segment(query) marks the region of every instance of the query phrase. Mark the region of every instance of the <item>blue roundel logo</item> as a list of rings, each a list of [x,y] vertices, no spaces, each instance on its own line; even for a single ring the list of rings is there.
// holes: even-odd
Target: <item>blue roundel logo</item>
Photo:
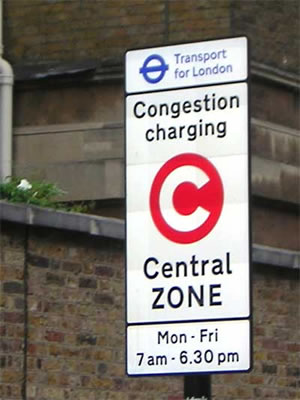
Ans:
[[[153,84],[160,82],[163,78],[166,72],[169,68],[170,67],[166,64],[164,58],[157,54],[152,54],[146,58],[143,65],[140,69],[139,71],[147,82]]]

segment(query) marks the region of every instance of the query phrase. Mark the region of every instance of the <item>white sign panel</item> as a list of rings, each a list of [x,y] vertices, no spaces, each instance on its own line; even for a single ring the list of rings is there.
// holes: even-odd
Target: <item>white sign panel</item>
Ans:
[[[248,139],[246,134],[248,127],[247,100],[247,85],[243,83],[141,95],[134,95],[127,98],[127,203],[127,242],[128,288],[135,288],[127,292],[128,323],[138,322],[211,319],[222,318],[249,317],[249,288],[248,188]],[[214,99],[214,106],[207,102],[202,109],[203,99]],[[149,115],[149,110],[157,110],[154,117]]]
[[[192,43],[130,51],[126,55],[126,89],[127,93],[152,91],[168,89],[203,85],[218,84],[226,82],[239,81],[247,79],[248,60],[247,57],[247,39],[243,37]]]
[[[245,37],[162,48],[127,52],[127,90],[133,93],[126,96],[126,221],[127,271],[126,275],[127,293],[127,328],[128,374],[144,374],[241,370],[249,370],[249,321],[250,315],[249,196],[248,89],[247,83],[239,81],[247,78],[247,58],[240,60],[240,67],[234,68],[234,81],[211,86],[201,86],[208,82],[204,76],[198,83],[198,87],[192,87],[196,82],[185,79],[186,88],[158,91],[179,86],[170,75],[151,83],[137,69],[143,67],[151,52],[166,59],[166,54],[185,54],[213,52],[226,54],[233,66],[237,51],[246,51]],[[211,345],[212,361],[201,364],[190,360],[184,364],[180,360],[184,359],[184,352],[207,351],[192,337],[197,329],[214,329],[223,333]],[[170,350],[170,343],[163,341],[155,343],[160,327],[171,332],[185,334],[188,339],[184,347],[176,348],[176,354]],[[238,361],[218,364],[218,354],[238,353]],[[150,365],[146,360],[165,355],[167,360],[167,365]],[[243,333],[241,344],[236,340],[236,350],[229,343],[227,335],[235,339],[240,326]],[[141,75],[146,84],[134,83],[133,75],[138,83]],[[209,77],[209,83],[217,83],[218,77]],[[146,355],[144,359],[138,360],[137,353]],[[157,72],[154,67],[151,71],[152,78]],[[211,328],[202,328],[204,322],[208,324]],[[168,71],[172,70],[168,60]],[[245,351],[240,351],[244,344]]]
[[[239,321],[187,323],[133,326],[128,327],[128,346],[131,350],[129,354],[129,374],[133,375],[178,373],[213,372],[219,372],[247,370],[250,368],[250,342],[244,338],[249,338],[249,320]]]

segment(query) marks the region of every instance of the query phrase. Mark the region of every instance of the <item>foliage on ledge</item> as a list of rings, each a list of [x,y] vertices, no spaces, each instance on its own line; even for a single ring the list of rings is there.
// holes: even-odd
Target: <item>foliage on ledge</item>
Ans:
[[[59,210],[84,213],[88,212],[89,206],[83,202],[79,204],[58,202],[57,199],[65,193],[65,192],[52,183],[33,181],[29,182],[28,180],[15,177],[13,177],[0,184],[0,200],[5,200],[14,203],[23,203],[42,207],[53,208]]]

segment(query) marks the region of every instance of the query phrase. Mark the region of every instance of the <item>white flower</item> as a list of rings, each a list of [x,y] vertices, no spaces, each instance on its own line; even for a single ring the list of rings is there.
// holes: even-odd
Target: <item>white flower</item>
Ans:
[[[20,183],[17,187],[17,188],[25,191],[31,189],[32,187],[32,186],[26,179],[22,179]]]

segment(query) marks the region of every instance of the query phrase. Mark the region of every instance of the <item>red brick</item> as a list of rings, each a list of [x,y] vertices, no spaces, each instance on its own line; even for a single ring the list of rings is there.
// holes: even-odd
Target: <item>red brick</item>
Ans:
[[[4,321],[8,323],[23,323],[24,321],[24,315],[23,313],[13,312],[5,312],[4,315]]]
[[[63,342],[64,340],[65,335],[63,333],[55,331],[47,331],[45,337],[46,340],[52,342]]]

